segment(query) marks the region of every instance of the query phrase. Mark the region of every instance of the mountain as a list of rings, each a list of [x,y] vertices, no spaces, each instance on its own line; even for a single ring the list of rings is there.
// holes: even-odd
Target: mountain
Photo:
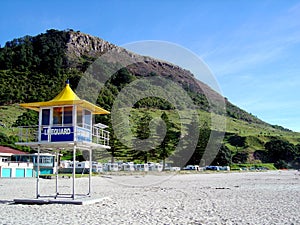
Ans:
[[[22,38],[15,39],[6,43],[5,47],[0,49],[0,70],[2,70],[1,90],[2,90],[0,103],[4,104],[22,101],[26,102],[30,101],[43,100],[49,98],[49,94],[45,95],[37,95],[33,93],[37,87],[37,81],[43,82],[41,86],[46,85],[54,88],[53,91],[50,96],[54,96],[61,87],[55,88],[56,85],[69,77],[73,86],[76,86],[81,76],[80,73],[85,71],[92,62],[100,56],[109,51],[115,49],[119,52],[124,52],[132,57],[140,57],[138,55],[116,46],[99,38],[71,30],[66,31],[48,30],[45,34],[41,34],[35,37],[26,36]],[[208,112],[207,102],[203,96],[204,92],[208,94],[210,98],[215,99],[220,98],[219,94],[203,83],[195,79],[192,73],[188,71],[170,63],[145,56],[143,62],[132,65],[127,69],[137,77],[148,76],[151,72],[166,77],[178,83],[185,89],[190,92],[198,106]],[[227,112],[228,116],[250,122],[260,123],[264,122],[232,104],[225,98]],[[48,79],[37,79],[41,74]],[[20,93],[16,93],[17,86],[21,87]],[[13,77],[11,81],[6,79]],[[14,74],[10,73],[14,70]]]
[[[13,104],[22,102],[43,101],[51,99],[62,89],[65,80],[69,78],[72,88],[76,87],[83,74],[96,59],[108,52],[112,51],[132,59],[139,59],[137,63],[121,69],[109,79],[97,98],[98,104],[110,110],[116,97],[125,86],[131,82],[144,77],[155,76],[166,78],[180,85],[188,94],[199,109],[199,113],[205,118],[210,127],[210,119],[207,113],[224,114],[218,101],[224,101],[226,106],[227,127],[224,143],[231,155],[246,154],[246,158],[239,161],[255,161],[255,151],[266,151],[264,144],[271,140],[281,138],[297,144],[300,139],[298,134],[279,126],[270,125],[242,109],[232,104],[228,99],[221,96],[207,85],[196,79],[191,72],[171,63],[145,56],[141,56],[96,37],[78,31],[68,30],[60,31],[51,29],[37,36],[27,36],[7,42],[4,47],[0,49],[0,106],[7,107]],[[168,110],[168,117],[174,117],[171,112],[174,106],[162,99],[156,98],[145,98],[135,104],[134,108],[138,109],[149,108],[154,109],[155,113],[161,114],[163,110]],[[36,117],[29,112],[22,111],[17,120],[9,125],[33,124]],[[117,147],[115,148],[119,155],[131,154],[129,150],[125,151],[121,144],[116,142]],[[140,120],[142,116],[138,111],[132,113]],[[117,61],[122,59],[111,58],[111,63],[117,65]],[[0,132],[6,133],[5,129],[0,127]],[[102,67],[102,76],[107,71]],[[138,130],[138,124],[134,129]],[[210,104],[215,105],[212,109]],[[109,123],[108,118],[104,121]],[[216,128],[208,127],[212,130]]]

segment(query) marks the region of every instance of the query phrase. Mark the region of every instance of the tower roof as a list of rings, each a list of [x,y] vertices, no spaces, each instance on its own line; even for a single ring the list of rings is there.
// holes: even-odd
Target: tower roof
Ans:
[[[60,101],[69,101],[80,100],[80,99],[74,92],[71,88],[69,84],[69,80],[68,82],[67,80],[65,88],[53,99],[51,101],[57,102]]]
[[[81,100],[75,93],[71,88],[68,81],[67,80],[65,88],[56,96],[56,97],[49,101],[43,102],[24,103],[20,104],[20,106],[37,111],[42,107],[62,106],[67,105],[79,105],[84,108],[88,109],[94,114],[109,114],[109,111],[106,110],[100,107],[85,100]]]

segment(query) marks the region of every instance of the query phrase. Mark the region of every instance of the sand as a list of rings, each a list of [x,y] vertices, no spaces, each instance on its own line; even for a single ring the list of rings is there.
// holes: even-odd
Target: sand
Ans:
[[[178,175],[163,174],[159,175],[140,174],[127,176],[113,175],[105,175],[92,177],[92,198],[106,197],[98,203],[87,205],[71,205],[59,204],[31,205],[13,204],[12,200],[16,198],[35,198],[35,179],[0,179],[0,224],[296,224],[300,224],[300,171],[270,171],[268,172],[246,172],[182,174]],[[41,194],[52,194],[55,190],[55,180],[41,179]],[[61,193],[71,193],[71,179],[59,179],[59,189]],[[76,183],[77,193],[87,193],[87,178],[77,178]]]

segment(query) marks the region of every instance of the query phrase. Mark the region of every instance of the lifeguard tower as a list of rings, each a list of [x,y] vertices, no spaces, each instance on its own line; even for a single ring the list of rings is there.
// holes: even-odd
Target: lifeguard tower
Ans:
[[[29,146],[37,149],[38,156],[37,163],[38,161],[36,176],[36,199],[42,198],[44,196],[40,195],[39,186],[40,173],[39,169],[40,157],[39,159],[40,152],[44,150],[56,152],[56,158],[58,163],[58,156],[61,149],[73,151],[72,193],[68,194],[61,194],[58,190],[58,170],[56,170],[56,187],[54,199],[61,197],[75,200],[76,196],[80,196],[75,194],[76,150],[88,150],[90,165],[89,172],[88,197],[91,193],[92,154],[92,150],[101,148],[104,149],[110,149],[109,142],[109,132],[104,129],[108,127],[103,124],[93,124],[93,115],[98,114],[109,114],[108,111],[85,100],[80,99],[73,91],[70,87],[68,80],[64,89],[53,99],[49,101],[43,102],[24,103],[19,106],[39,112],[39,122],[38,126],[32,127],[20,127],[20,132],[18,145]]]

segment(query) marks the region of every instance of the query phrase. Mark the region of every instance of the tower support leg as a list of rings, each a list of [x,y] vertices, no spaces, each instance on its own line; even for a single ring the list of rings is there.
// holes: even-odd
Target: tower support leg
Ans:
[[[89,186],[88,195],[91,195],[91,183],[92,169],[92,148],[90,148],[89,151]]]
[[[39,189],[40,173],[40,145],[38,145],[38,149],[37,162],[37,166],[36,181],[36,198],[38,199],[40,196]]]
[[[73,174],[72,179],[72,198],[74,201],[75,197],[75,182],[76,166],[76,145],[74,145],[73,148],[73,172],[72,176]]]

